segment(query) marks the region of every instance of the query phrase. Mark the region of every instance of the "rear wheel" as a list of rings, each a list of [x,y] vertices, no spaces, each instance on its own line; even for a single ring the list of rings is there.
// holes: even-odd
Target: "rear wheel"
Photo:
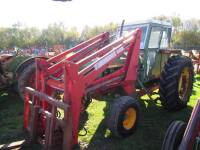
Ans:
[[[187,57],[183,56],[172,56],[167,62],[165,65],[160,77],[160,90],[159,88],[160,98],[161,102],[164,107],[169,110],[178,110],[182,108],[187,105],[187,101],[188,102],[192,92],[193,82],[194,76],[193,65],[191,59]]]
[[[21,98],[24,99],[24,93],[25,87],[34,87],[35,85],[35,63],[31,64],[28,64],[20,74],[19,72],[18,85],[18,92]]]
[[[177,150],[181,142],[186,128],[186,124],[184,122],[180,121],[175,121],[173,122],[172,122],[167,130],[162,146],[162,150]]]
[[[129,96],[123,96],[117,99],[117,100],[112,107],[109,115],[107,123],[108,123],[108,127],[111,131],[114,136],[117,137],[126,137],[132,134],[135,130],[136,126],[138,122],[140,111],[139,102],[133,98]]]

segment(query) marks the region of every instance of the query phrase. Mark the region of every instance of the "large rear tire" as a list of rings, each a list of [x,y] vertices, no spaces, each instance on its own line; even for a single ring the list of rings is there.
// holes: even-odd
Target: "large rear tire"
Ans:
[[[160,87],[159,91],[160,97],[161,102],[164,107],[169,110],[178,110],[186,106],[188,102],[192,92],[194,76],[194,71],[192,62],[190,58],[183,56],[173,56],[171,57],[170,57],[165,65],[160,77]]]
[[[185,123],[181,121],[173,121],[170,125],[166,132],[164,140],[162,146],[162,150],[177,150],[182,140],[186,127],[186,123]]]
[[[35,82],[35,63],[31,63],[33,64],[29,64],[26,66],[25,67],[21,73],[19,73],[18,84],[18,90],[19,96],[22,98],[20,99],[24,99],[24,91],[25,87],[34,87],[35,85],[34,86]]]
[[[118,98],[111,108],[110,115],[109,113],[107,123],[108,127],[112,133],[113,136],[118,137],[125,137],[130,136],[134,132],[138,122],[140,111],[139,102],[135,99],[129,96],[123,96],[119,98]]]

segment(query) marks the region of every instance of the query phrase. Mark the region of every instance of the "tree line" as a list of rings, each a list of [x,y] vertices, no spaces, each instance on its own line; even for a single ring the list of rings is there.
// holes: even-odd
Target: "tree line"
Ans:
[[[12,27],[0,27],[0,49],[2,50],[7,49],[11,49],[15,47],[21,48],[42,47],[47,48],[52,46],[61,44],[62,45],[66,45],[67,48],[71,47],[78,43],[98,34],[102,32],[108,31],[109,32],[114,32],[117,26],[113,23],[111,23],[101,26],[95,26],[93,27],[85,26],[80,34],[80,31],[79,33],[76,27],[66,28],[62,23],[58,23],[50,24],[47,28],[43,29],[39,29],[35,27],[24,27],[19,24],[21,23],[17,23],[17,24],[12,25]]]
[[[163,21],[165,21],[170,22],[173,26],[172,38],[171,42],[171,46],[174,48],[189,50],[193,49],[200,50],[200,19],[194,19],[182,20],[179,16],[175,15],[176,16],[158,16],[153,18]]]
[[[113,23],[106,24],[106,25],[90,27],[86,25],[80,33],[75,27],[68,28],[61,23],[50,24],[47,28],[43,29],[39,29],[35,27],[23,27],[19,23],[12,25],[12,27],[0,27],[0,50],[5,49],[11,49],[15,47],[22,48],[20,49],[35,47],[40,47],[47,48],[57,44],[66,45],[67,49],[85,40],[102,32],[108,31],[112,33],[116,31],[117,24]],[[170,22],[173,26],[173,30],[171,43],[171,47],[175,48],[186,49],[200,49],[200,20],[196,19],[183,20],[178,16],[157,16],[153,19]]]

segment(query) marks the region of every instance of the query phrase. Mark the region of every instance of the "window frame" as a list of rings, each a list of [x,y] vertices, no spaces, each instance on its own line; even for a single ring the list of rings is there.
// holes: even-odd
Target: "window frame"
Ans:
[[[147,40],[149,31],[150,26],[149,28],[150,25],[148,24],[140,24],[142,25],[138,24],[139,25],[135,24],[136,25],[132,24],[134,25],[129,24],[131,25],[124,25],[123,29],[123,33],[125,30],[124,29],[128,30],[126,29],[129,28],[135,28],[130,30],[131,31],[132,31],[136,29],[137,28],[147,27],[146,28],[146,34],[144,38],[144,42],[143,47],[141,47],[141,43],[142,41],[141,39],[140,45],[140,49],[146,49],[147,42],[146,44]],[[118,28],[118,33],[119,35],[120,26]]]
[[[161,38],[163,29],[161,26],[152,26],[150,30],[150,32],[148,44],[147,48],[150,49],[159,49],[160,47]],[[160,33],[158,37],[158,40],[157,47],[149,47],[150,43],[150,41],[152,33],[153,28],[160,28]]]

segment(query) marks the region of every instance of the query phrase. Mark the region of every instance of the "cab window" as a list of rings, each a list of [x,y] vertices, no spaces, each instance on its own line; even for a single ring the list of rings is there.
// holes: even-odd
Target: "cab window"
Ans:
[[[161,31],[161,27],[152,27],[150,36],[148,48],[159,48],[159,43]]]
[[[168,48],[169,44],[168,34],[167,30],[164,30],[162,36],[160,48]]]
[[[142,33],[141,41],[140,45],[140,49],[144,49],[146,39],[148,27],[147,25],[143,25],[139,26],[135,25],[131,25],[129,26],[124,26],[123,31],[123,35],[125,35],[131,31],[132,31],[139,27],[140,29],[141,27]]]

